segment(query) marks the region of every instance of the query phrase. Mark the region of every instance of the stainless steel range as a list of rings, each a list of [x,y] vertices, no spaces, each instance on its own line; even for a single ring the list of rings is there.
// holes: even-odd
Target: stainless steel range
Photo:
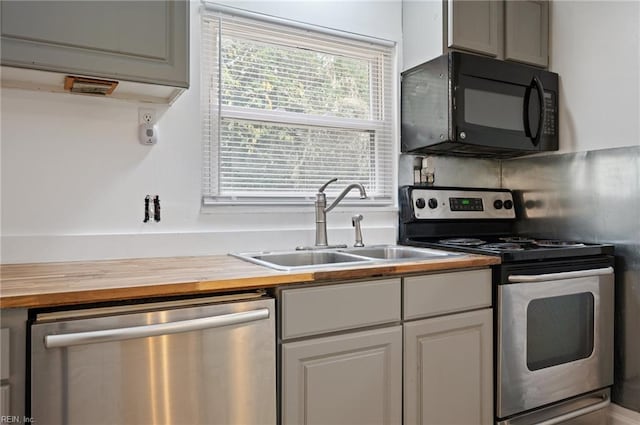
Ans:
[[[581,424],[599,423],[605,407],[609,404],[610,387],[613,383],[613,308],[614,304],[613,245],[574,241],[540,239],[527,235],[515,235],[513,230],[517,217],[513,194],[509,190],[407,186],[400,188],[400,244],[435,247],[466,252],[500,256],[502,264],[493,269],[494,292],[495,378],[496,422],[500,424],[543,424],[570,423],[573,419]]]

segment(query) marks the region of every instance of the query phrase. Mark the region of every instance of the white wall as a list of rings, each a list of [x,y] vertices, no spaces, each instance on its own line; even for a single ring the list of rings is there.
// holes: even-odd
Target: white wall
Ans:
[[[550,11],[551,32],[550,37],[550,69],[560,74],[560,152],[574,152],[636,145],[640,144],[640,4],[637,0],[627,1],[580,1],[552,0]]]
[[[284,249],[313,243],[314,219],[312,208],[279,208],[254,212],[226,207],[203,213],[200,206],[201,159],[199,45],[199,1],[191,4],[191,87],[164,114],[159,123],[160,142],[154,147],[143,146],[137,142],[138,104],[99,98],[5,89],[1,93],[1,220],[2,248],[0,258],[3,263],[154,256],[221,254],[233,251]],[[399,42],[401,38],[401,3],[397,1],[372,1],[224,2],[232,5],[274,15]],[[334,210],[328,215],[329,241],[333,243],[352,243],[351,215],[356,212],[364,212],[363,230],[365,243],[394,243],[396,235],[396,211],[369,211],[359,208]],[[162,209],[162,222],[142,224],[143,202],[145,194],[160,195]]]

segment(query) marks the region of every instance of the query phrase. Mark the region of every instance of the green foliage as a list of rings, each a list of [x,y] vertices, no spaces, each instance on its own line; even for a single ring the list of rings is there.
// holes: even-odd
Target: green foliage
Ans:
[[[373,131],[305,126],[279,123],[270,123],[222,118],[220,133],[220,190],[240,189],[246,192],[312,193],[330,177],[359,182],[370,187],[374,181],[375,135]],[[221,97],[222,105],[270,111],[280,111],[310,115],[371,120],[372,108],[370,74],[370,61],[286,46],[258,43],[254,41],[222,37]]]
[[[368,61],[294,48],[264,44],[238,39],[222,38],[222,93],[223,105],[247,107],[268,110],[280,110],[315,115],[366,119],[370,119],[370,66]]]

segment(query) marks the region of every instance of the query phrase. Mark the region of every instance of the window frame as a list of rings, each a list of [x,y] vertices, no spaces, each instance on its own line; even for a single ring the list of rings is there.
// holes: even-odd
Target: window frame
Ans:
[[[375,142],[373,179],[383,181],[376,185],[381,188],[381,194],[362,201],[359,197],[345,198],[342,204],[386,210],[395,208],[397,177],[397,110],[396,43],[388,41],[248,12],[222,5],[203,3],[201,24],[203,28],[201,38],[203,63],[200,67],[202,74],[202,114],[203,132],[202,205],[223,205],[307,206],[315,199],[315,194],[308,193],[297,195],[269,193],[264,195],[231,192],[220,194],[220,127],[223,119],[228,119],[298,126],[321,129],[358,130],[372,131],[376,138]],[[363,119],[300,114],[295,112],[272,111],[233,106],[223,106],[219,95],[215,102],[211,102],[211,93],[219,93],[221,84],[220,59],[221,46],[220,27],[223,19],[254,20],[257,24],[276,25],[302,29],[331,37],[339,36],[346,43],[364,43],[375,44],[381,50],[386,49],[387,58],[380,56],[376,68],[382,76],[378,79],[371,77],[369,81],[380,83],[371,85],[370,91],[378,90],[377,94],[371,96],[370,108],[377,112],[377,119]],[[218,36],[213,59],[217,60],[217,79],[212,77],[209,64],[205,64],[207,38],[204,30],[206,19],[218,19]],[[342,180],[328,188],[327,193],[331,197],[345,185],[353,181]],[[374,63],[373,49],[361,57]],[[379,135],[388,132],[386,140],[379,139]],[[313,41],[307,41],[308,46],[313,46]]]

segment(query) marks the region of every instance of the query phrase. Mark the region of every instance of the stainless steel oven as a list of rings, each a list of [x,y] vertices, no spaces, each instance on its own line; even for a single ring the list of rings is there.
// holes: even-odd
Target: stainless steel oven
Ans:
[[[613,385],[613,322],[614,276],[612,266],[591,269],[537,274],[508,274],[506,283],[498,285],[497,294],[497,417],[503,418]],[[596,399],[592,403],[572,411],[574,417],[583,415],[595,405],[601,405],[604,400]]]
[[[501,265],[493,267],[495,350],[496,424],[501,425],[602,425],[613,379],[614,263],[612,245],[588,242],[540,239],[533,235],[513,234],[518,208],[510,190],[441,187],[406,186],[399,189],[400,209],[399,238],[401,244],[433,247],[501,257]]]

